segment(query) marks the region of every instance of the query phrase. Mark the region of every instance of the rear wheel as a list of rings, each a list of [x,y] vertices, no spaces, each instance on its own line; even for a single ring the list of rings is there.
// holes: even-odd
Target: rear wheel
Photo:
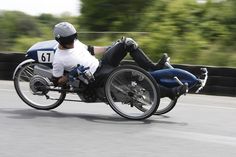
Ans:
[[[173,99],[173,100],[167,97],[163,98],[161,98],[159,106],[157,110],[154,114],[155,115],[160,115],[165,114],[171,111],[175,106],[177,102],[178,98]],[[142,107],[137,108],[141,110],[140,111],[146,112],[146,109]]]
[[[48,79],[34,73],[34,71],[35,67],[40,66],[42,67],[43,65],[39,63],[35,63],[31,62],[33,63],[28,63],[22,66],[16,73],[14,77],[14,86],[19,97],[28,105],[34,108],[41,110],[48,110],[53,109],[59,106],[63,101],[65,99],[66,93],[65,91],[54,91],[50,90],[50,82]],[[62,88],[57,86],[58,90]]]
[[[160,102],[159,106],[157,110],[154,114],[155,115],[160,115],[165,114],[171,111],[175,106],[177,102],[178,98],[176,98],[173,100],[169,98],[165,97],[167,98],[162,98]]]
[[[134,120],[141,120],[150,117],[154,113],[155,113],[158,107],[160,100],[159,88],[152,76],[144,70],[136,66],[125,65],[116,68],[110,75],[106,81],[105,90],[107,100],[112,109],[117,113],[123,117]],[[142,108],[146,111],[141,111]]]

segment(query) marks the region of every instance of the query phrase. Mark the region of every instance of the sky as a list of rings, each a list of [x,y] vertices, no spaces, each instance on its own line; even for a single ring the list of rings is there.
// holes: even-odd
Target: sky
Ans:
[[[79,13],[80,0],[4,0],[0,5],[0,10],[15,10],[24,12],[30,15],[39,15],[43,13],[49,13],[55,15],[60,15],[63,13],[67,12],[71,14],[76,16],[80,14]],[[195,0],[200,3],[204,3],[208,0]],[[213,0],[216,2],[220,2],[225,0]]]
[[[55,15],[59,15],[63,13],[68,12],[72,15],[79,15],[79,0],[4,0],[0,5],[0,10],[15,10],[24,12],[30,15],[35,15],[35,16],[39,15],[43,13],[49,13]]]

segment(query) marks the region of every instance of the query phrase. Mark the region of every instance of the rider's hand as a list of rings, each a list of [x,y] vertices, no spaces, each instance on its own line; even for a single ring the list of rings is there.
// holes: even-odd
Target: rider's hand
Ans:
[[[58,85],[61,86],[65,85],[68,80],[68,77],[64,75],[58,80]]]

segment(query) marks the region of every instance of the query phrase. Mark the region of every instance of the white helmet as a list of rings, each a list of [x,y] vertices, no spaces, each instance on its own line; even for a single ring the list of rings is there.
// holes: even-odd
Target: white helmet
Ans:
[[[65,45],[69,44],[74,42],[74,41],[77,37],[77,32],[73,25],[67,22],[62,22],[60,23],[59,23],[55,25],[53,33],[54,33],[55,40],[57,40],[64,48],[65,46]]]

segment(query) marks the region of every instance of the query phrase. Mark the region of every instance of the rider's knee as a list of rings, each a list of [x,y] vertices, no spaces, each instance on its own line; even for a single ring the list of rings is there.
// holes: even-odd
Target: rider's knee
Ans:
[[[135,41],[131,38],[126,38],[124,42],[127,49],[128,50],[131,52],[134,50],[136,50],[138,47],[138,45],[136,41]]]
[[[123,45],[125,50],[129,52],[132,52],[138,48],[138,45],[136,41],[135,41],[131,38],[126,37],[122,37],[121,39],[117,41],[119,43],[117,44],[122,44]]]

